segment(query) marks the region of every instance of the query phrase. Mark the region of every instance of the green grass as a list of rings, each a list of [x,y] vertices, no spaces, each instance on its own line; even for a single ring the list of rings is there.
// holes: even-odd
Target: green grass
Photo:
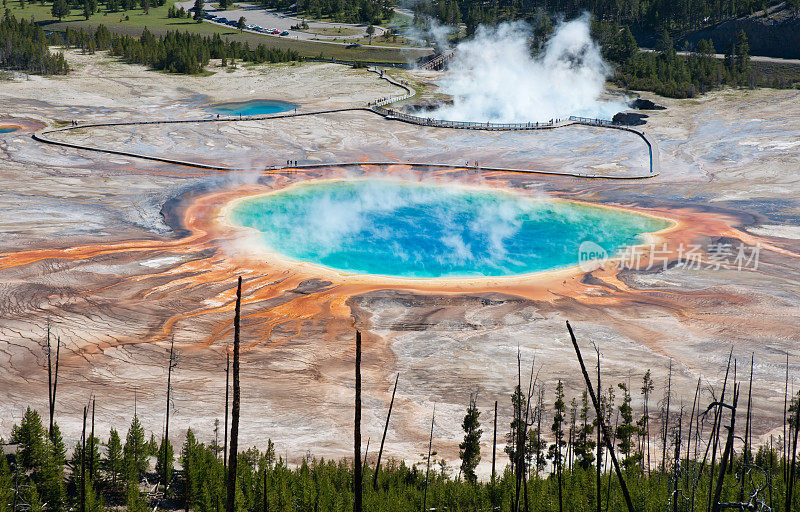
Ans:
[[[169,31],[179,30],[208,35],[218,34],[232,40],[247,42],[253,47],[261,43],[273,48],[293,49],[299,52],[302,56],[378,62],[405,62],[416,59],[430,52],[429,51],[398,48],[376,48],[365,46],[347,49],[344,45],[327,44],[323,42],[298,40],[245,32],[241,33],[233,28],[204,22],[199,24],[190,19],[167,18],[167,12],[174,2],[169,1],[162,7],[151,7],[147,15],[140,9],[115,13],[99,12],[85,19],[81,10],[75,9],[60,21],[51,16],[51,4],[27,3],[25,8],[20,8],[18,1],[9,0],[7,4],[15,18],[32,18],[43,25],[46,30],[63,31],[68,27],[74,30],[93,30],[102,23],[113,33],[123,34],[138,37],[146,26],[154,35],[161,35]],[[374,44],[384,44],[376,40]]]
[[[783,87],[791,86],[800,87],[800,65],[789,63],[763,62],[761,61],[751,61],[751,66],[758,75],[763,85],[779,85]]]
[[[300,30],[303,32],[320,35],[339,36],[350,36],[359,34],[364,32],[361,30],[349,28],[344,28],[340,27],[336,28],[330,27],[309,27],[311,28]]]

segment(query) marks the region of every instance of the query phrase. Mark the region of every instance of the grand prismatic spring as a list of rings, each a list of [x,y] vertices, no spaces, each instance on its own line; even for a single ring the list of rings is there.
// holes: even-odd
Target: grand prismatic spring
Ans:
[[[214,441],[214,421],[225,417],[225,363],[232,344],[237,277],[242,276],[240,448],[275,443],[276,452],[296,465],[306,453],[336,459],[352,455],[354,328],[363,334],[362,438],[371,440],[367,464],[374,464],[396,375],[401,374],[383,456],[415,463],[428,447],[432,406],[437,404],[432,447],[452,471],[458,464],[465,405],[475,393],[483,415],[481,479],[491,472],[490,412],[498,400],[498,466],[513,412],[509,398],[518,377],[518,354],[525,366],[535,359],[548,404],[560,379],[568,397],[579,397],[585,386],[563,321],[571,321],[591,366],[599,349],[604,389],[630,379],[635,411],[642,408],[641,375],[650,368],[660,401],[668,378],[675,398],[670,407],[673,418],[691,404],[699,378],[704,405],[721,386],[729,354],[739,358],[738,379],[754,355],[752,435],[764,443],[781,435],[785,363],[796,376],[799,352],[800,197],[800,93],[795,90],[723,90],[685,101],[641,93],[665,109],[647,111],[646,124],[627,130],[563,119],[536,130],[454,129],[399,120],[373,106],[376,99],[415,95],[387,107],[408,114],[441,100],[441,71],[389,69],[394,85],[375,71],[329,63],[250,65],[194,76],[159,73],[104,55],[65,50],[73,70],[67,76],[11,79],[0,84],[0,127],[15,127],[0,134],[0,389],[0,437],[8,435],[27,405],[48,411],[45,339],[60,337],[61,360],[56,418],[70,450],[81,437],[83,408],[91,392],[97,398],[97,431],[127,427],[135,410],[147,434],[163,432],[170,343],[180,356],[171,374],[171,438],[178,447],[190,426],[203,444]],[[281,98],[272,114],[237,109],[263,105],[258,98]],[[651,173],[648,140],[660,162],[660,173]],[[452,104],[461,111],[481,98]],[[615,104],[628,98],[603,90]],[[212,111],[210,105],[231,107],[229,112]]]
[[[662,229],[670,225],[666,221],[623,211],[563,201],[530,198],[483,189],[379,180],[358,180],[305,185],[241,201],[228,213],[235,224],[252,228],[258,232],[257,238],[269,249],[299,261],[307,261],[345,272],[416,278],[507,276],[539,272],[575,266],[578,262],[580,244],[589,241],[598,244],[606,253],[614,255],[629,246],[643,243],[642,234]]]

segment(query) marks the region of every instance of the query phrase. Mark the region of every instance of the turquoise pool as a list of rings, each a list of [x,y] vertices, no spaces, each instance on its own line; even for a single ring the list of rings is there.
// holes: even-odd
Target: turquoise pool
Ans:
[[[239,115],[246,116],[271,114],[293,110],[299,106],[292,103],[274,100],[250,100],[250,101],[226,103],[213,105],[209,108],[213,112],[222,115]]]
[[[19,130],[19,126],[6,126],[0,125],[0,134],[10,133]]]
[[[560,200],[530,198],[495,190],[451,185],[445,186],[375,179],[308,183],[271,194],[242,200],[231,209],[229,219],[237,225],[256,229],[261,243],[271,250],[295,260],[305,261],[346,272],[411,278],[509,276],[563,268],[577,264],[579,247],[585,241],[595,242],[610,254],[641,241],[641,235],[665,228],[669,222],[635,213]]]

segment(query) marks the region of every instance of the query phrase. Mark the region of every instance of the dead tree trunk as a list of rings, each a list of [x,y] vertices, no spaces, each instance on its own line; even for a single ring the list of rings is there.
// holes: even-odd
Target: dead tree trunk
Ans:
[[[225,401],[224,435],[223,454],[223,466],[225,471],[227,471],[227,464],[228,456],[227,452],[228,448],[228,429],[229,407],[229,394],[230,386],[229,382],[230,372],[230,352],[226,350],[226,378]]]
[[[722,409],[721,405],[715,406],[715,413],[714,422],[709,443],[711,447],[711,458],[709,482],[707,510],[710,512],[713,504],[712,498],[713,488],[713,481],[716,459],[716,454],[722,420]],[[722,389],[719,402],[721,404],[724,403],[727,383],[729,375],[730,365],[732,358],[732,348],[731,348]],[[701,464],[700,474],[702,475],[703,464]]]
[[[233,369],[233,396],[231,425],[230,448],[228,460],[228,474],[226,504],[226,512],[235,512],[236,485],[237,465],[238,443],[238,432],[240,409],[239,355],[240,347],[241,292],[242,282],[242,278],[238,277],[237,293],[234,322],[234,346]]]
[[[744,446],[740,466],[739,484],[740,488],[739,493],[739,502],[743,502],[745,497],[745,478],[747,470],[751,462],[751,452],[750,438],[751,418],[752,384],[754,360],[754,353],[751,353],[751,362],[748,392],[748,398],[746,414],[746,421],[744,439]]]
[[[168,376],[166,400],[165,427],[164,438],[163,469],[162,479],[165,495],[166,493],[168,482],[168,457],[169,435],[170,400],[171,388],[171,372],[175,365],[174,362],[174,335],[170,347],[170,349],[168,364]]]
[[[498,402],[495,400],[494,407],[493,437],[492,454],[491,481],[493,487],[495,483],[496,473],[496,464],[497,430],[497,418]]]
[[[85,476],[85,465],[86,443],[85,435],[86,429],[87,407],[84,407],[83,412],[83,423],[81,441],[80,477],[81,487],[79,491],[80,507],[80,512],[86,512],[85,493],[86,489]]]
[[[686,468],[685,472],[686,476],[684,485],[686,489],[690,487],[690,478],[693,479],[696,463],[696,456],[695,456],[690,466],[691,445],[695,418],[696,404],[698,403],[701,380],[699,377],[698,381],[692,407],[689,424],[689,432],[686,450]],[[689,512],[694,512],[694,501],[695,495],[694,486],[692,484],[692,493]],[[698,439],[695,442],[695,452],[696,450],[696,445],[699,444],[699,431],[697,434]]]
[[[47,350],[48,380],[48,396],[49,418],[49,424],[48,435],[52,441],[53,423],[53,408],[52,385],[52,373],[51,354],[50,331],[50,322],[48,317],[47,324],[46,340]]]
[[[396,379],[393,390],[392,397],[390,403],[381,442],[377,459],[376,464],[375,472],[373,476],[373,490],[377,491],[377,481],[380,465],[382,454],[390,420],[392,410],[398,382],[399,378],[399,374],[398,372]]]
[[[50,418],[49,433],[52,441],[54,422],[54,412],[56,400],[59,366],[60,344],[60,337],[57,337],[57,343],[55,365],[55,369],[52,380],[52,390],[50,394],[49,414]],[[50,364],[50,360],[49,349],[48,352],[48,367]],[[48,329],[48,347],[49,345],[49,327]]]
[[[92,402],[92,408],[91,425],[89,445],[89,477],[92,482],[95,475],[95,467],[94,452],[95,447],[94,443],[95,435],[94,437],[95,414],[95,400],[93,397]]]
[[[360,456],[361,458],[361,341],[361,333],[357,329],[356,334],[355,382],[355,403],[354,426],[354,477],[353,481],[354,499],[354,512],[362,512],[362,493],[363,487]]]
[[[596,463],[596,512],[601,512],[602,470],[602,433],[599,427],[599,420],[602,411],[598,410],[596,413],[598,418],[597,450]],[[600,366],[600,356],[599,347],[595,346],[597,358],[597,388],[598,392],[602,392]]]
[[[788,445],[787,432],[788,392],[789,370],[789,356],[787,351],[786,354],[785,388],[784,401],[783,424],[782,453],[782,468],[784,485],[788,490],[788,467],[787,463],[788,459]]]
[[[515,491],[514,512],[519,512],[520,492],[521,488],[522,466],[520,454],[522,441],[521,427],[522,417],[522,403],[521,380],[521,357],[518,346],[518,382],[517,389],[519,393],[518,402],[515,406],[515,414],[516,430],[514,433],[516,437],[514,446],[515,452],[514,468],[515,474]]]
[[[720,470],[717,481],[712,504],[712,512],[719,512],[720,508],[720,500],[725,476],[730,457],[733,449],[733,445],[735,428],[736,410],[739,393],[739,385],[734,383],[733,398],[731,413],[731,418],[725,446],[720,463]]]
[[[587,372],[576,338],[568,320],[566,323],[587,387],[597,415],[599,425],[603,433],[603,439],[607,449],[619,481],[627,507],[630,512],[636,512],[633,504],[616,456],[612,442],[601,413],[601,409]]]
[[[664,432],[662,440],[662,450],[661,473],[664,476],[666,468],[665,464],[666,460],[669,423],[669,422],[671,391],[672,363],[670,359],[668,378],[667,392],[664,415]]]
[[[791,467],[789,475],[786,498],[786,506],[785,510],[791,510],[796,467],[796,456],[798,433],[800,430],[800,396],[799,394],[795,407],[794,430],[794,435],[792,439],[791,456]]]
[[[429,445],[427,459],[427,465],[426,470],[424,492],[422,512],[426,512],[427,508],[427,496],[428,486],[432,447],[432,441],[435,418],[435,404],[434,404],[431,424],[429,441]]]
[[[674,464],[674,469],[673,474],[674,482],[672,506],[672,512],[678,512],[679,477],[681,460],[680,457],[681,433],[682,423],[682,413],[678,419],[678,423],[675,441]]]
[[[362,475],[366,474],[366,470],[368,463],[368,456],[370,441],[371,437],[368,437],[368,438],[364,454],[364,457],[362,467]]]

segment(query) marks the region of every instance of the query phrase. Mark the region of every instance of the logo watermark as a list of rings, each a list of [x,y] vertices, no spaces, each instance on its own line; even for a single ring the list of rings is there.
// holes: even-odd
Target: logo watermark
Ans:
[[[733,269],[738,271],[745,270],[758,270],[761,245],[750,246],[743,243],[714,242],[707,245],[681,243],[675,247],[669,247],[667,243],[643,245],[628,247],[616,256],[616,265],[619,270],[626,269],[649,270],[675,268],[690,270],[710,270]],[[582,271],[589,272],[603,265],[611,259],[606,251],[597,242],[585,241],[580,244],[578,251],[578,266]]]
[[[578,267],[585,272],[589,272],[605,264],[609,257],[607,251],[600,245],[592,241],[585,241],[580,244],[578,251]]]

